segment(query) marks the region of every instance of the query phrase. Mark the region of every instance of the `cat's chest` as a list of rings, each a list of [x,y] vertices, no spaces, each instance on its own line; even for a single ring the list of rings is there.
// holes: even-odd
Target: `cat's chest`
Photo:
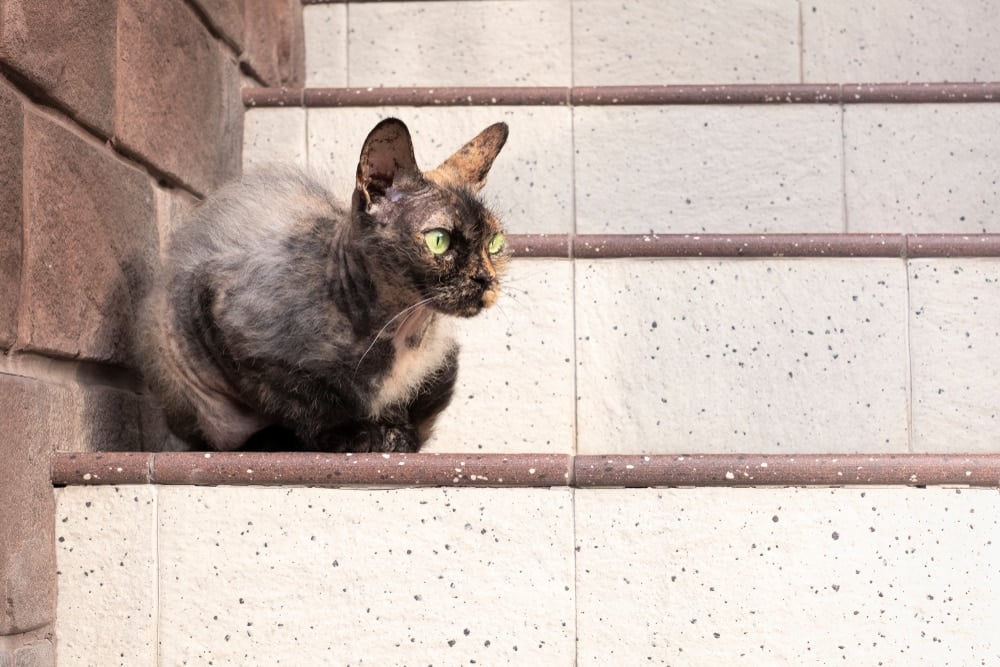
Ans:
[[[410,401],[426,381],[441,368],[455,344],[449,318],[433,315],[432,311],[425,311],[407,319],[392,336],[394,356],[391,364],[383,376],[370,407],[370,417],[377,418],[386,408]]]

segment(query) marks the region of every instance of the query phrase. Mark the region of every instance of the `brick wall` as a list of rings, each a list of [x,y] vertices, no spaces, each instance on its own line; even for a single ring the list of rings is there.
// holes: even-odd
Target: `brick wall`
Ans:
[[[135,308],[146,287],[164,230],[194,202],[240,172],[242,140],[241,85],[301,85],[304,74],[301,6],[293,0],[0,0],[0,465],[0,666],[54,665],[53,625],[55,609],[54,508],[48,470],[51,451],[144,450],[166,435],[154,406],[143,396],[130,354]]]

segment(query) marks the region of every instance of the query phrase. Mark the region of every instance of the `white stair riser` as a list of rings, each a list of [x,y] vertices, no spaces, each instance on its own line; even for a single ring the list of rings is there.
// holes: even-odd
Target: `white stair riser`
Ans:
[[[375,491],[295,488],[108,486],[57,489],[59,665],[272,664],[289,660],[304,664],[409,663],[590,665],[663,663],[722,664],[741,659],[756,664],[866,664],[872,660],[920,665],[989,663],[1000,650],[995,629],[1000,581],[1000,499],[995,490],[915,489],[403,489]],[[123,631],[109,633],[99,620],[113,613]]]
[[[806,105],[575,107],[428,107],[251,109],[246,116],[245,161],[248,166],[275,160],[305,164],[330,182],[339,196],[348,197],[353,186],[357,157],[366,134],[381,117],[398,116],[410,125],[420,165],[430,169],[491,122],[504,119],[511,127],[510,139],[491,172],[486,195],[506,221],[510,231],[520,233],[743,233],[920,232],[965,233],[1000,232],[1000,134],[1000,104]]]
[[[977,0],[921,6],[902,0],[873,3],[857,0],[801,5],[781,0],[727,0],[663,2],[651,0],[481,0],[334,4],[305,6],[308,86],[593,85],[911,81],[986,81],[1000,79],[1000,66],[995,47],[1000,38],[1000,28],[991,2]]]

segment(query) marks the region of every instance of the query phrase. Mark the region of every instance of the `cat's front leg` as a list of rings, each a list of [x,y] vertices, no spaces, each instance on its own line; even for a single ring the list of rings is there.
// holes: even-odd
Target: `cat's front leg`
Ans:
[[[348,451],[389,453],[398,452],[417,452],[421,444],[413,427],[408,425],[385,423],[362,424],[351,439]]]
[[[402,453],[419,451],[421,443],[416,432],[411,426],[381,425],[376,428],[381,432],[380,437],[376,437],[372,444],[379,448],[370,450],[389,453],[396,452]]]
[[[417,452],[421,444],[416,431],[412,425],[392,422],[355,422],[350,424],[342,425],[309,438],[307,448],[314,451],[369,452],[384,453],[405,452]]]

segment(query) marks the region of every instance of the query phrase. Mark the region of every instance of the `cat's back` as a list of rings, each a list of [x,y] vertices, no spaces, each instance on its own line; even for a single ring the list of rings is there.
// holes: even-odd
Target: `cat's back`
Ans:
[[[180,226],[174,230],[168,241],[164,266],[168,272],[182,273],[191,271],[211,260],[253,261],[254,257],[274,259],[274,254],[294,236],[308,233],[318,220],[324,220],[331,230],[347,218],[346,208],[317,179],[304,170],[284,165],[270,165],[251,170],[239,180],[225,186],[195,207]]]
[[[315,178],[296,168],[272,166],[249,172],[240,180],[225,186],[197,205],[171,233],[155,280],[139,311],[135,352],[146,382],[159,398],[174,431],[188,438],[205,437],[219,449],[233,448],[267,423],[241,403],[236,389],[218,366],[208,343],[212,338],[201,298],[226,299],[211,308],[215,325],[261,338],[273,337],[286,319],[272,303],[276,292],[285,288],[300,302],[317,302],[322,287],[323,259],[329,236],[348,219],[346,210]]]

